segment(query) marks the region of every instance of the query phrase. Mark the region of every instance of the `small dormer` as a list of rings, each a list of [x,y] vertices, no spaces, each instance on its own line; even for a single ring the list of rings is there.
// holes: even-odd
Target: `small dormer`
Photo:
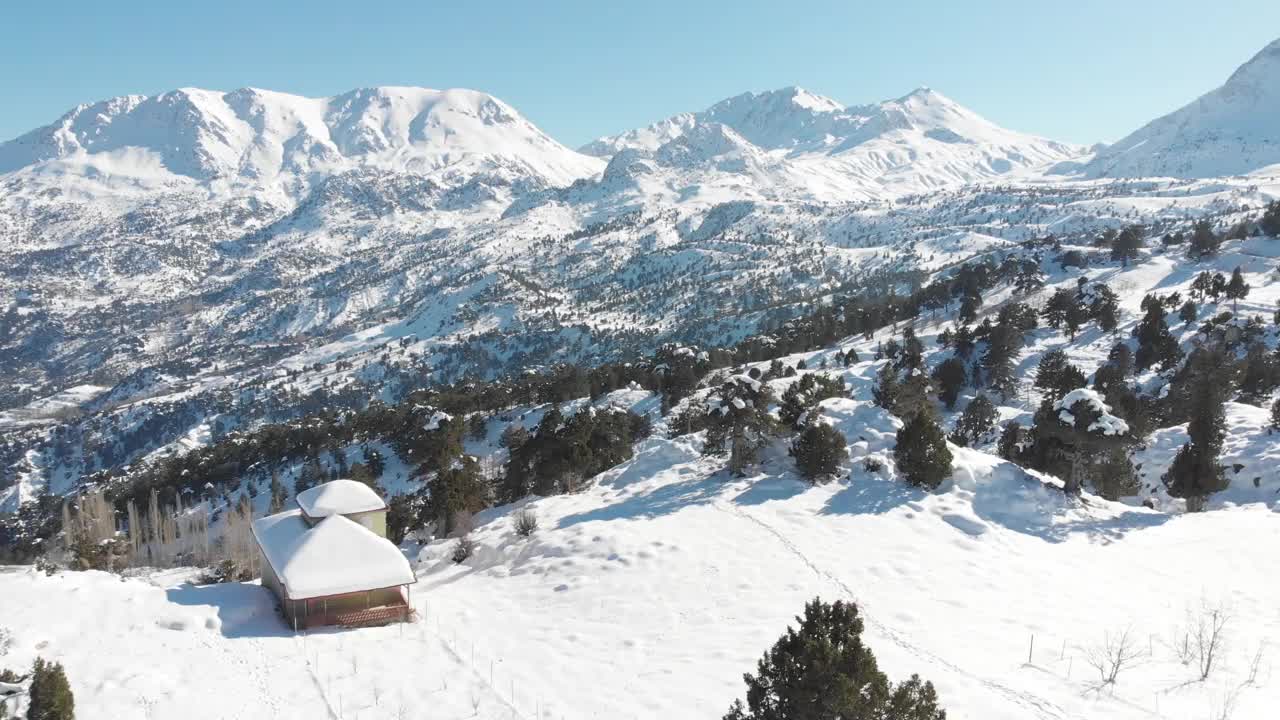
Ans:
[[[381,537],[386,538],[386,517],[387,505],[377,492],[360,482],[344,478],[315,486],[297,494],[296,501],[308,525],[313,526],[331,515],[341,515],[364,526]]]

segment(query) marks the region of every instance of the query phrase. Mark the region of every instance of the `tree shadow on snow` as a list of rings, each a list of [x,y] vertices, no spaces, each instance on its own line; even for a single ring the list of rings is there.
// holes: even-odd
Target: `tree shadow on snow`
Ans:
[[[1170,519],[1170,515],[1143,509],[1127,509],[1109,516],[1098,513],[1111,503],[1096,497],[1070,498],[1063,494],[1061,486],[1031,474],[1011,463],[1001,461],[991,479],[972,488],[971,504],[973,513],[984,522],[1055,543],[1063,542],[1074,536],[1083,536],[1093,541],[1105,544],[1122,539],[1126,534],[1162,525]]]
[[[888,480],[876,475],[863,475],[862,477],[850,480],[848,485],[828,499],[821,512],[828,515],[843,514],[865,514],[874,515],[886,513],[908,503],[921,501],[926,495],[924,491],[899,482]]]
[[[804,492],[809,487],[804,482],[791,478],[765,477],[754,482],[732,499],[736,504],[750,506],[761,505],[768,502],[787,500]]]
[[[278,610],[276,600],[270,590],[258,584],[242,583],[226,583],[200,586],[187,583],[166,589],[166,595],[169,602],[185,606],[209,606],[217,609],[221,633],[226,638],[275,637],[286,637],[294,634],[291,628],[287,627]]]
[[[564,516],[557,526],[562,529],[585,522],[649,518],[666,515],[692,505],[708,503],[725,488],[725,484],[718,474],[708,478],[704,477],[660,486],[648,491],[629,495],[617,502],[588,511]]]

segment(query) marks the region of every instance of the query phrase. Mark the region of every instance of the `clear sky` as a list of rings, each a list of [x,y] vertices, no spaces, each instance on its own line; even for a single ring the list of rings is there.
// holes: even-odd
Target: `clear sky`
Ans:
[[[743,92],[798,85],[850,105],[892,98],[926,84],[1006,127],[1078,143],[1112,140],[1218,86],[1240,64],[1280,35],[1280,3],[1275,0],[1109,0],[924,2],[647,0],[390,2],[351,0],[178,2],[173,1],[7,2],[0,23],[0,141],[52,121],[77,104],[130,93],[151,94],[183,86],[228,90],[251,86],[308,95],[328,95],[377,84],[475,88],[501,97],[560,141],[575,147],[598,136],[636,127]]]

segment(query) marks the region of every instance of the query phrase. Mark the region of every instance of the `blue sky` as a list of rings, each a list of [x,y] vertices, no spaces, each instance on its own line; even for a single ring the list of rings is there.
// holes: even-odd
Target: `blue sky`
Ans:
[[[6,4],[0,35],[0,141],[52,121],[76,104],[128,93],[150,94],[186,85],[227,90],[251,86],[309,95],[328,95],[359,87],[388,84],[475,88],[498,95],[562,142],[573,146],[747,91],[799,85],[849,105],[896,97],[928,84],[1001,125],[1069,142],[1113,140],[1223,82],[1232,70],[1280,35],[1280,2],[1270,0],[1195,1],[927,2],[698,2],[428,2],[329,2],[80,2]]]

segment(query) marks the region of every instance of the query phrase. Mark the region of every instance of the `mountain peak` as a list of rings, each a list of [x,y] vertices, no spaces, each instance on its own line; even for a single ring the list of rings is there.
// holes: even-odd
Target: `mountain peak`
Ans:
[[[564,185],[599,171],[602,162],[579,155],[560,145],[496,97],[474,90],[384,86],[357,89],[328,98],[312,98],[253,88],[243,88],[228,92],[185,87],[151,96],[125,96],[78,107],[54,123],[0,145],[0,174],[29,168],[37,172],[82,174],[76,166],[95,167],[95,173],[162,183],[176,176],[202,182],[217,180],[257,186],[286,177],[300,179],[342,171],[356,166],[430,173],[452,168],[530,175],[545,184]]]
[[[1198,178],[1248,174],[1266,167],[1280,165],[1280,131],[1274,119],[1280,115],[1280,40],[1270,43],[1232,73],[1225,83],[1176,111],[1152,121],[1098,153],[1084,168],[1085,174],[1095,177],[1165,177]]]

